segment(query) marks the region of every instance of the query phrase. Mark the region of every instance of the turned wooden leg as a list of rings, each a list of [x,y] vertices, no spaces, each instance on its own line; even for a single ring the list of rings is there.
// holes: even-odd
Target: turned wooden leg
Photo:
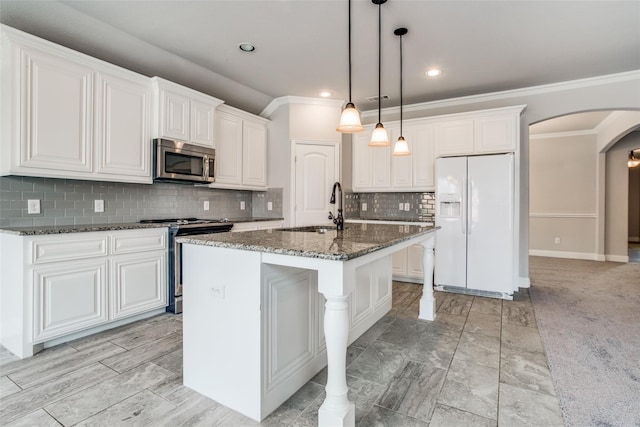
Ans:
[[[433,235],[421,243],[424,249],[423,256],[423,266],[424,276],[423,293],[420,302],[419,318],[425,320],[435,320],[436,314],[436,304],[433,289],[434,256],[435,237]]]
[[[348,388],[346,382],[346,354],[349,330],[348,296],[335,296],[324,294],[326,299],[324,321],[324,330],[327,350],[328,366],[328,376],[326,388],[326,397],[318,413],[318,425],[326,427],[333,426],[351,427],[355,425],[355,405],[348,400]]]

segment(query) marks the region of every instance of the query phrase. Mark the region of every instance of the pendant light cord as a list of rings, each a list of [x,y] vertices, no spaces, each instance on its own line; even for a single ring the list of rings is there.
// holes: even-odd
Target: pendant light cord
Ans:
[[[351,0],[349,0],[348,5],[348,51],[349,59],[348,63],[349,69],[349,103],[352,103],[352,71],[351,48]]]
[[[382,2],[378,3],[379,9],[379,32],[378,36],[379,46],[379,53],[378,64],[379,78],[378,87],[379,91],[378,102],[378,123],[381,123],[381,8]]]
[[[400,40],[400,136],[403,137],[403,56],[402,39],[402,35],[399,36]]]

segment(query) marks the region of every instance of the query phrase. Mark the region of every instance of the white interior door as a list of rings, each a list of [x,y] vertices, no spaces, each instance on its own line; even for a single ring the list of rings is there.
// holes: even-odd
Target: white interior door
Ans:
[[[320,143],[310,143],[296,142],[295,147],[295,177],[294,190],[295,194],[294,219],[294,225],[298,226],[330,223],[327,213],[331,210],[337,215],[337,205],[329,205],[333,183],[339,180],[339,161],[338,146],[333,143],[324,144]]]

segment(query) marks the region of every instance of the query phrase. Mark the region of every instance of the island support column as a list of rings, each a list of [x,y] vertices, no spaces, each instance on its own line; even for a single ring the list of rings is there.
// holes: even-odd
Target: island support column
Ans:
[[[346,382],[346,354],[349,331],[349,313],[348,296],[339,296],[324,294],[326,299],[324,321],[324,328],[327,351],[328,371],[326,390],[326,397],[318,412],[318,426],[335,426],[350,427],[355,426],[355,404],[348,400],[348,388]]]
[[[436,313],[436,304],[433,291],[434,254],[435,241],[435,237],[433,233],[431,233],[429,238],[420,243],[424,247],[423,256],[423,270],[424,274],[423,293],[420,300],[419,319],[435,321]]]

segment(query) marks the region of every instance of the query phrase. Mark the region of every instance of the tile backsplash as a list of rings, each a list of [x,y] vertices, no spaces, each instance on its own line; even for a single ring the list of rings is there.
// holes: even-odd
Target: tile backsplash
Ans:
[[[37,226],[136,222],[142,219],[180,217],[218,218],[251,217],[279,218],[283,216],[282,199],[282,189],[270,189],[264,192],[212,189],[187,185],[164,183],[156,183],[152,185],[30,177],[6,176],[0,178],[0,227]],[[41,209],[39,214],[28,214],[27,205],[29,199],[40,200]],[[94,212],[94,200],[104,200],[104,212],[98,213]],[[209,201],[209,211],[204,211],[204,201]],[[272,205],[272,211],[266,208],[270,201]],[[241,202],[244,202],[245,210],[240,210]]]
[[[435,193],[430,192],[410,193],[397,193],[345,193],[345,217],[349,219],[384,219],[429,222],[433,222],[435,215]],[[362,209],[366,203],[366,210]],[[400,204],[402,204],[402,210],[400,210]]]

